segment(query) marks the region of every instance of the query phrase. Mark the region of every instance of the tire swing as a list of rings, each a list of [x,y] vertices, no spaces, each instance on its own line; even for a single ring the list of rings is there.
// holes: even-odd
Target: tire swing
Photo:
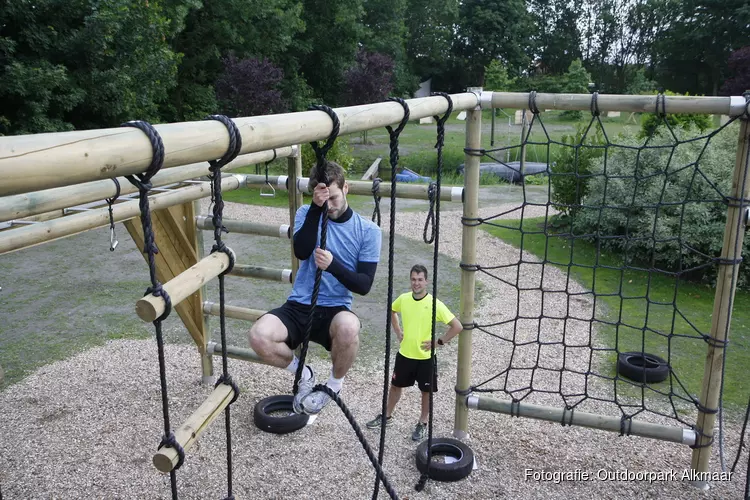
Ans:
[[[419,480],[415,487],[415,491],[423,491],[428,478],[438,481],[451,482],[462,480],[469,476],[472,472],[475,460],[473,451],[468,445],[455,438],[433,438],[432,433],[433,411],[433,392],[430,386],[430,396],[428,430],[428,438],[419,444],[416,451],[416,466],[421,475]],[[440,92],[431,94],[445,97],[448,101],[448,107],[446,113],[441,117],[436,117],[438,129],[437,152],[437,183],[433,190],[435,207],[428,215],[423,237],[426,244],[434,243],[433,254],[433,305],[432,309],[431,358],[435,370],[435,322],[436,314],[440,221],[440,194],[443,162],[444,126],[445,122],[451,114],[453,106],[452,101],[447,94]],[[428,236],[428,228],[432,221],[432,230]],[[442,460],[435,460],[436,457],[446,457]]]
[[[667,361],[655,355],[642,352],[623,352],[618,355],[617,369],[617,373],[624,377],[638,382],[651,383],[657,383],[666,380],[670,372],[670,367]]]
[[[255,425],[262,431],[278,434],[284,434],[296,431],[304,427],[309,423],[310,416],[306,414],[297,414],[293,408],[294,395],[275,395],[261,400],[255,405],[253,419]],[[325,161],[325,156],[331,148],[339,133],[339,122],[338,118],[331,108],[321,105],[314,105],[309,109],[327,112],[332,121],[332,131],[325,144],[321,146],[316,142],[310,143],[316,154],[318,175],[323,177],[316,181],[329,184],[322,166]],[[299,368],[296,374],[292,394],[296,394],[304,365],[312,324],[312,316],[315,310],[322,271],[317,269],[312,299],[312,306],[306,334],[302,346]],[[324,205],[322,217],[321,242],[320,248],[325,249],[326,230],[328,219],[326,205]]]

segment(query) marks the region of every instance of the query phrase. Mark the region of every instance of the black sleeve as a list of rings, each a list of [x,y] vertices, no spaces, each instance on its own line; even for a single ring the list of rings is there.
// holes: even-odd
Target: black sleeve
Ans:
[[[377,266],[377,262],[357,262],[357,272],[349,270],[334,256],[332,261],[326,271],[331,274],[342,284],[351,291],[360,295],[366,295],[371,289]]]
[[[317,232],[322,208],[311,202],[302,227],[293,236],[293,243],[295,256],[301,260],[307,260],[313,252],[317,242]]]

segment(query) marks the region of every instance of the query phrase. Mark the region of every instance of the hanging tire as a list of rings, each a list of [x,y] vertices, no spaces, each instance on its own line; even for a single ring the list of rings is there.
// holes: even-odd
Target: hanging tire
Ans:
[[[657,383],[666,380],[670,372],[670,365],[663,359],[655,355],[641,352],[624,352],[619,354],[617,366],[617,373],[622,376],[635,381],[649,383]]]
[[[278,395],[268,397],[260,401],[255,405],[254,412],[254,424],[260,429],[266,432],[278,434],[284,434],[293,432],[302,428],[308,424],[309,415],[295,413],[292,406],[293,396],[289,395]],[[283,415],[276,414],[281,412]]]
[[[474,454],[470,447],[464,443],[456,439],[450,438],[432,438],[432,455],[433,459],[437,455],[450,456],[456,460],[452,463],[444,463],[433,460],[429,468],[429,477],[434,480],[445,482],[459,481],[469,476],[473,468],[474,460]],[[418,445],[416,453],[416,461],[417,469],[422,473],[427,473],[427,448],[428,440],[424,440]]]

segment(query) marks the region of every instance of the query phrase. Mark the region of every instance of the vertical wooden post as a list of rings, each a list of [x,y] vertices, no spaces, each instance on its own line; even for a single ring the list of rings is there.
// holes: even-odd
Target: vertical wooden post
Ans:
[[[472,219],[478,217],[479,171],[480,156],[465,153],[465,174],[463,214],[464,218]],[[464,330],[459,336],[458,351],[457,380],[456,388],[459,392],[469,389],[471,376],[472,340],[472,330]],[[473,270],[461,269],[460,321],[465,325],[474,323],[474,302],[476,274]],[[465,148],[477,150],[481,147],[482,115],[481,109],[474,109],[467,112]],[[465,264],[476,264],[476,249],[477,227],[473,225],[464,225],[462,231],[462,253],[461,262]],[[465,397],[457,393],[455,409],[454,436],[458,438],[468,437],[468,410]],[[471,88],[468,90],[481,95],[482,88]]]
[[[739,199],[747,199],[750,194],[750,165],[747,160],[750,149],[750,128],[748,120],[743,119],[741,123],[732,186],[731,201],[728,209],[721,257],[722,261],[719,266],[710,334],[711,339],[708,344],[700,402],[703,409],[708,411],[699,411],[696,426],[702,433],[692,454],[691,467],[698,475],[699,480],[691,481],[696,486],[706,490],[709,486],[700,473],[707,472],[712,448],[711,441],[713,437],[715,420],[715,412],[718,408],[726,343],[731,322],[731,316],[746,224],[746,207],[740,206]]]
[[[294,221],[296,212],[303,203],[303,194],[298,191],[297,186],[297,179],[302,177],[302,163],[301,144],[296,147],[296,153],[292,156],[288,157],[288,189],[289,203],[290,225],[290,239],[291,257],[292,283],[294,283],[299,266],[299,261],[294,254],[293,241]]]
[[[201,356],[202,376],[202,383],[206,385],[214,385],[213,359],[212,354],[207,352],[207,346],[211,339],[211,332],[209,322],[209,315],[204,313],[202,305],[207,298],[205,285],[197,292],[201,307],[201,322],[204,335],[202,345],[199,346],[199,355]],[[201,212],[200,204],[200,200],[196,200],[192,202],[192,224],[188,224],[193,233],[188,237],[194,246],[194,250],[199,262],[205,257],[204,238],[203,231],[197,227],[196,218]]]

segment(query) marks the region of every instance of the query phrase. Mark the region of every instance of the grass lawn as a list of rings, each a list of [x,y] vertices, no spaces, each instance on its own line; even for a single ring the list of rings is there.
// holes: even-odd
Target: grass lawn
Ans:
[[[503,221],[504,227],[482,226],[491,234],[552,263],[563,271],[570,270],[570,276],[595,293],[597,305],[596,318],[616,323],[616,326],[597,323],[598,340],[595,345],[615,348],[619,351],[640,351],[644,345],[646,351],[670,359],[673,370],[687,390],[696,397],[700,395],[707,345],[698,335],[710,333],[715,289],[707,285],[681,281],[677,283],[674,277],[641,271],[583,267],[597,264],[597,249],[595,245],[579,240],[554,236],[556,230],[549,227],[545,236],[544,218],[532,218],[522,221]],[[725,372],[723,403],[728,408],[741,408],[746,406],[750,383],[745,371],[750,364],[750,292],[737,291],[734,305]],[[618,256],[602,252],[598,257],[598,265],[622,268],[622,263]],[[653,386],[662,392],[669,392],[669,380]],[[610,358],[612,369],[607,375],[614,376],[616,356],[613,352]]]

